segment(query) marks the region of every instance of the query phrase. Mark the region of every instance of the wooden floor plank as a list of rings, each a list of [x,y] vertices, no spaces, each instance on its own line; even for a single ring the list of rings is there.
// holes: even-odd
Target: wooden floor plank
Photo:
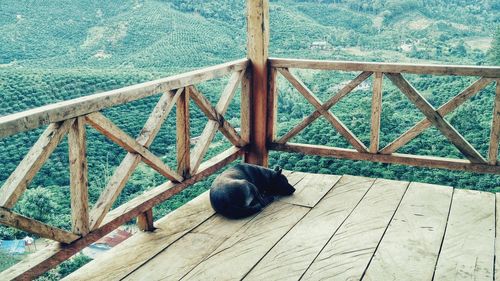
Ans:
[[[360,203],[335,234],[306,272],[301,280],[360,280],[374,253],[378,244],[390,222],[409,184],[408,182],[395,181],[378,179]]]
[[[363,197],[375,180],[368,178],[349,176],[343,176],[337,183],[316,206],[268,253],[243,280],[298,280],[328,240],[356,206]]]
[[[295,186],[296,190],[295,193],[291,196],[283,198],[282,201],[293,204],[313,208],[336,183],[340,178],[340,176],[333,175],[315,174],[306,174],[304,178],[298,182]]]
[[[397,211],[380,243],[370,264],[362,280],[408,280],[431,280],[433,275],[438,254],[443,237],[452,197],[453,189],[449,187],[418,183],[411,183]]]
[[[228,280],[240,280],[293,226],[309,211],[309,208],[285,203],[278,201],[271,204],[220,246],[214,252],[195,268],[186,276],[181,280],[215,280],[219,281]]]
[[[436,281],[447,280],[493,280],[494,260],[495,224],[495,195],[492,193],[458,189],[454,191],[452,204],[442,248],[437,263],[434,280]]]
[[[221,245],[224,241],[230,237],[243,226],[250,221],[253,217],[239,220],[232,220],[226,219],[219,215],[215,215],[207,221],[197,227],[142,266],[122,280],[179,280]]]
[[[119,280],[137,268],[188,232],[212,216],[214,212],[210,205],[208,197],[208,191],[204,193],[158,221],[154,224],[157,229],[153,232],[145,232],[136,234],[122,243],[97,258],[65,278],[65,280]]]
[[[287,178],[290,184],[294,186],[298,184],[307,174],[305,173],[300,172],[296,172],[284,171],[283,173]]]

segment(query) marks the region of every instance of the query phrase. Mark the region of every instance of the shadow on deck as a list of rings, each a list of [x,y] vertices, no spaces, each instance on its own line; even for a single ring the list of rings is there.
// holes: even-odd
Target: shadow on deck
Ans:
[[[496,201],[495,194],[420,183],[414,183],[350,176],[321,175],[292,172],[287,175],[298,190],[293,196],[277,201],[255,216],[241,220],[228,220],[213,213],[206,192],[157,222],[155,233],[139,233],[69,276],[69,280],[279,280],[493,280],[495,268],[495,221]]]

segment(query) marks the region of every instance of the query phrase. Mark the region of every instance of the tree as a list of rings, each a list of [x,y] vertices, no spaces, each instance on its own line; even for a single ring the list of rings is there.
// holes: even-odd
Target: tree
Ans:
[[[492,45],[489,51],[489,56],[490,62],[494,65],[500,65],[500,27],[498,27],[494,35]]]

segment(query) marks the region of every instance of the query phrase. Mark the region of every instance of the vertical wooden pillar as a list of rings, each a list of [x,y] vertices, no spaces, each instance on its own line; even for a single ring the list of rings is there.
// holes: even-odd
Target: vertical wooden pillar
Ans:
[[[69,130],[68,138],[70,170],[70,192],[71,202],[72,224],[72,229],[75,234],[86,235],[89,231],[88,193],[88,172],[86,154],[86,142],[85,119],[84,117],[77,117]]]
[[[142,231],[146,231],[151,232],[149,231],[154,231],[153,212],[152,208],[151,210],[150,208],[149,210],[141,214],[137,217],[137,224],[138,228]]]
[[[250,97],[250,149],[245,158],[245,162],[264,166],[268,166],[268,151],[266,145],[268,108],[268,57],[269,35],[269,0],[247,0],[247,55],[250,61],[251,70]]]
[[[189,105],[189,87],[186,87],[183,92],[180,96],[177,102],[176,115],[177,119],[176,121],[177,131],[176,135],[177,147],[177,155],[178,173],[185,179],[190,177],[190,128]]]

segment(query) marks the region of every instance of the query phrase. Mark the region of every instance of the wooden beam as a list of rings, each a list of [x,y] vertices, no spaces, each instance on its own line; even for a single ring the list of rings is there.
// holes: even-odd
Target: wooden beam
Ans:
[[[189,102],[191,89],[185,87],[184,91],[179,98],[177,102],[176,115],[176,133],[177,155],[177,172],[184,178],[189,178],[191,173],[190,166],[190,123]]]
[[[245,143],[241,138],[236,131],[226,119],[223,116],[217,109],[212,106],[206,97],[202,94],[193,86],[188,86],[191,92],[191,96],[193,100],[196,104],[209,119],[214,121],[218,123],[218,128],[225,137],[234,145],[238,147],[241,147],[245,145]]]
[[[450,113],[461,105],[477,93],[487,85],[493,81],[493,79],[485,78],[480,78],[475,82],[464,90],[459,94],[440,107],[439,107],[437,111],[442,117]],[[424,118],[414,126],[404,133],[399,137],[380,151],[380,153],[386,154],[390,154],[397,151],[400,148],[415,138],[428,128],[433,124],[426,118]]]
[[[0,224],[7,226],[13,227],[17,229],[31,233],[41,237],[53,240],[64,243],[70,243],[74,241],[80,237],[80,236],[70,232],[51,226],[30,218],[21,215],[13,212],[5,208],[0,207]]]
[[[497,79],[496,84],[496,93],[494,105],[493,118],[491,128],[490,139],[489,154],[489,163],[496,166],[498,157],[498,148],[500,137],[500,79]]]
[[[112,175],[90,213],[90,225],[91,229],[96,229],[100,224],[115,201],[125,186],[129,178],[136,168],[142,159],[141,155],[129,152],[124,158]],[[174,91],[170,91],[162,95],[149,117],[139,135],[136,139],[139,144],[148,148],[154,140],[166,118],[172,109],[183,90],[183,88]]]
[[[334,115],[329,111],[323,109],[321,103],[317,97],[309,90],[305,84],[292,74],[286,69],[278,69],[279,72],[301,93],[331,124],[335,128],[356,150],[364,152],[368,150],[366,147],[345,125]]]
[[[387,76],[410,100],[449,141],[454,144],[461,153],[473,163],[486,163],[486,160],[473,148],[471,144],[466,141],[461,134],[456,131],[454,127],[439,114],[426,99],[419,94],[416,89],[405,80],[401,74],[387,73]]]
[[[86,140],[85,117],[77,117],[70,128],[68,136],[69,155],[70,177],[71,210],[72,232],[79,235],[86,235],[89,231],[88,188],[88,172],[86,150]]]
[[[0,117],[0,138],[12,135],[17,133],[34,129],[47,124],[61,121],[80,116],[147,97],[201,82],[224,76],[232,72],[246,69],[248,64],[248,59],[243,59],[210,67],[139,84],[134,85],[102,93],[95,94],[36,108],[22,112]]]
[[[240,123],[241,121],[240,129],[241,127],[240,135],[245,145],[249,144],[250,140],[250,110],[251,102],[250,104],[251,92],[251,82],[252,82],[250,69],[247,69],[241,81],[241,90],[240,113]],[[248,157],[245,153],[245,159]]]
[[[100,227],[92,232],[68,245],[51,244],[46,251],[40,251],[26,259],[0,274],[0,279],[5,280],[17,279],[20,280],[31,280],[56,266],[89,245],[112,231],[127,222],[183,190],[187,187],[211,175],[227,165],[239,157],[243,154],[243,150],[239,148],[233,147],[218,155],[201,165],[199,172],[181,183],[176,183],[168,182],[157,187],[143,194],[120,206],[110,212]]]
[[[269,35],[269,0],[247,0],[247,56],[250,61],[252,74],[250,105],[250,149],[245,159],[246,162],[264,166],[268,166],[268,151],[266,145],[267,127],[266,122],[267,118],[268,84],[268,57]]]
[[[209,120],[206,125],[200,137],[193,150],[191,157],[191,170],[194,174],[197,170],[208,150],[209,146],[214,138],[218,128],[219,127],[219,123],[213,120]],[[215,109],[220,115],[224,115],[233,98],[237,88],[244,74],[243,71],[233,73],[221,96]]]
[[[140,230],[149,232],[154,231],[155,227],[154,226],[153,213],[153,209],[150,209],[140,214],[137,218],[137,225]]]
[[[370,142],[370,146],[369,151],[372,153],[377,153],[379,148],[380,129],[380,125],[382,109],[382,93],[383,73],[377,72],[375,75],[373,83],[372,107],[371,116],[371,127]]]
[[[318,145],[314,145],[291,143],[284,144],[274,143],[269,145],[269,149],[279,151],[300,153],[302,154],[353,160],[365,161],[412,166],[432,168],[440,168],[450,170],[456,170],[479,173],[500,174],[500,166],[494,166],[486,164],[480,164],[472,163],[467,160],[448,158],[414,155],[394,153],[390,155],[383,154],[361,153],[355,150]]]
[[[14,171],[8,178],[0,190],[0,207],[12,208],[31,182],[36,174],[47,160],[62,139],[68,131],[74,120],[73,119],[62,122],[50,124],[46,130],[41,135]]]
[[[365,71],[391,73],[404,73],[421,74],[444,75],[475,76],[479,76],[489,78],[496,78],[500,77],[500,67],[496,66],[475,66],[453,65],[410,64],[371,62],[346,61],[311,60],[296,59],[270,58],[269,60],[272,67],[281,68],[291,68],[308,69],[329,70],[352,71]]]
[[[372,75],[372,72],[363,72],[360,74],[341,89],[333,96],[325,102],[323,103],[322,108],[325,111],[327,111],[336,104],[343,98],[350,93],[359,85],[369,77]],[[321,116],[321,112],[319,110],[315,110],[315,111],[305,118],[297,125],[291,130],[276,141],[278,143],[285,143],[302,131],[305,128],[314,121]]]
[[[271,68],[269,72],[269,89],[267,105],[268,106],[267,113],[268,111],[267,118],[267,127],[266,131],[267,133],[266,142],[269,143],[274,142],[276,138],[277,126],[278,102],[278,82],[277,75],[278,77],[278,72],[276,68]]]
[[[97,130],[114,142],[125,149],[129,152],[141,155],[141,160],[159,173],[171,180],[181,182],[184,178],[172,170],[160,159],[114,124],[102,114],[98,112],[86,115],[87,122],[93,126]]]

